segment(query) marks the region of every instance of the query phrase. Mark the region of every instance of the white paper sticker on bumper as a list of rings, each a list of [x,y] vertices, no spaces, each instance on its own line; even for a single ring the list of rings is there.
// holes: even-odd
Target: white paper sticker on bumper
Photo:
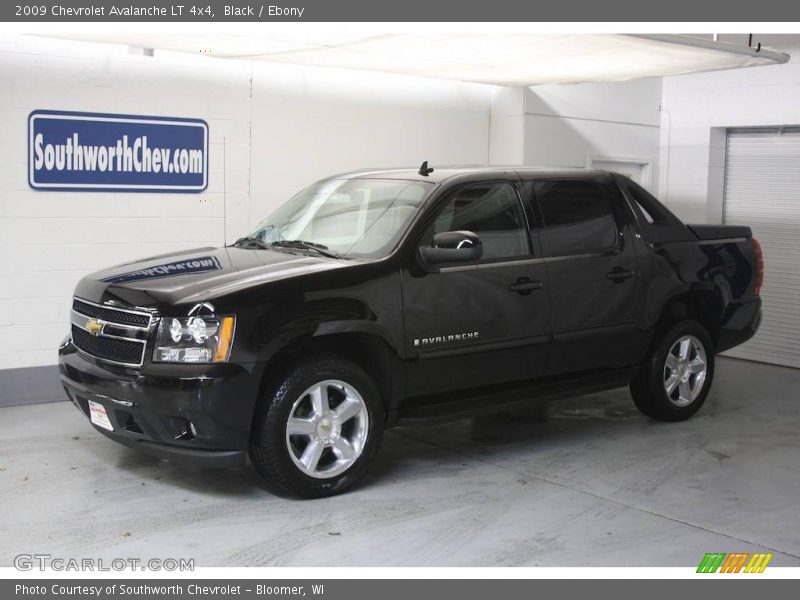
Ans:
[[[88,401],[90,413],[90,419],[92,423],[109,431],[113,431],[114,429],[109,419],[105,408],[102,404],[92,401]]]

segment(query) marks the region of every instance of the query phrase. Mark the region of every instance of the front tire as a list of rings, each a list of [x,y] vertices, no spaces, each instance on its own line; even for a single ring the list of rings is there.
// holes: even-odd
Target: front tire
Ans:
[[[376,384],[360,367],[346,360],[331,356],[322,356],[304,360],[292,367],[282,379],[268,388],[259,402],[252,429],[249,451],[253,465],[271,490],[279,494],[311,498],[325,497],[341,493],[354,485],[364,477],[379,447],[382,435],[384,415]]]
[[[674,325],[663,335],[650,354],[637,377],[629,385],[634,402],[641,412],[654,419],[665,421],[681,421],[693,416],[703,405],[712,384],[714,369],[714,349],[712,340],[706,329],[698,321],[686,320]]]

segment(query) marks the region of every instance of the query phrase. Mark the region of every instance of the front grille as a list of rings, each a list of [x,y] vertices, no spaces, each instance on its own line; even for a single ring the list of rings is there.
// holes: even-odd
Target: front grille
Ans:
[[[136,327],[147,328],[150,323],[150,315],[123,310],[119,310],[109,307],[102,307],[85,302],[75,298],[73,301],[73,310],[87,316],[110,322]]]
[[[91,355],[101,359],[134,366],[142,365],[145,348],[145,343],[102,336],[94,336],[83,329],[72,324],[72,342],[78,348]]]

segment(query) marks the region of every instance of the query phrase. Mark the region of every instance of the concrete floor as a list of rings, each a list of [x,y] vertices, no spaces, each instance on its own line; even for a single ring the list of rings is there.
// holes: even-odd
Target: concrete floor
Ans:
[[[250,470],[230,472],[186,472],[116,444],[94,431],[68,402],[0,409],[0,564],[8,567],[17,553],[48,553],[62,557],[194,557],[198,566],[379,565],[475,566],[696,566],[706,551],[773,551],[773,566],[800,566],[800,371],[720,358],[715,385],[703,410],[687,423],[661,424],[638,415],[625,389],[554,403],[546,420],[505,416],[397,429],[388,433],[369,483],[344,496],[316,501],[291,501],[266,494]]]

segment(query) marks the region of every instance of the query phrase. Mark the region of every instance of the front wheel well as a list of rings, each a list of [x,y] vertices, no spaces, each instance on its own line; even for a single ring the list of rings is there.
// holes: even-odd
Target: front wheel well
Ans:
[[[374,335],[353,332],[351,333],[340,333],[317,337],[309,336],[292,341],[273,356],[264,366],[264,373],[259,391],[259,398],[262,397],[268,387],[273,385],[295,365],[310,356],[332,355],[352,362],[361,367],[375,382],[385,414],[390,409],[398,392],[399,378],[395,375],[398,359],[385,341]]]

